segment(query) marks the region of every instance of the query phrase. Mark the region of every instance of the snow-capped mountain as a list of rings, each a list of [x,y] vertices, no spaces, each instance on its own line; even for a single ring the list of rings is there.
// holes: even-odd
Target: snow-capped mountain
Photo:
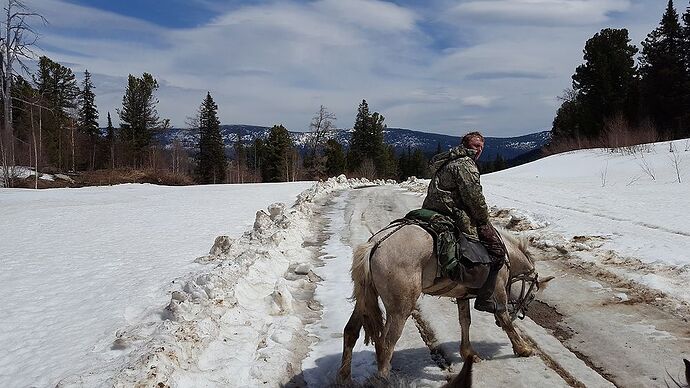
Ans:
[[[393,145],[397,152],[401,152],[410,147],[411,149],[420,148],[428,155],[434,155],[439,148],[446,150],[459,144],[460,137],[399,128],[387,128],[384,133],[384,142]],[[516,137],[501,138],[497,137],[487,137],[485,151],[482,155],[481,160],[486,161],[494,160],[498,154],[506,161],[540,148],[547,143],[550,138],[549,130],[535,133]],[[270,128],[266,127],[247,125],[221,125],[220,130],[229,153],[233,152],[232,147],[238,140],[248,146],[258,138],[265,139],[268,135]],[[170,145],[174,139],[179,139],[186,148],[193,148],[198,140],[198,132],[194,130],[178,128],[173,128],[158,137],[164,146]],[[311,132],[289,132],[294,143],[301,151],[306,149],[313,137]],[[328,133],[328,138],[334,138],[346,148],[349,146],[352,129],[338,129]]]

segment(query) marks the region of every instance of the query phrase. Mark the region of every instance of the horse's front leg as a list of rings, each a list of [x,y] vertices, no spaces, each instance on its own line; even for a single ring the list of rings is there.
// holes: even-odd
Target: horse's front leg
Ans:
[[[496,322],[501,326],[508,336],[510,340],[515,354],[522,357],[527,357],[531,355],[533,351],[532,347],[521,337],[515,328],[511,319],[507,311],[503,311],[495,314]],[[498,284],[494,293],[497,303],[507,306],[507,295],[505,287],[499,287]]]
[[[459,317],[459,321],[461,328],[461,340],[460,353],[464,361],[477,362],[481,361],[481,357],[476,353],[472,347],[469,336],[469,330],[471,323],[471,319],[470,308],[468,299],[460,299],[456,299],[458,308]]]

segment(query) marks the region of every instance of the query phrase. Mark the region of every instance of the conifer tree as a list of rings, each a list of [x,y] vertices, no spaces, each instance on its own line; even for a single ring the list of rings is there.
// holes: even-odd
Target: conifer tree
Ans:
[[[216,113],[218,108],[208,91],[206,97],[200,106],[198,118],[200,135],[197,172],[197,181],[203,184],[214,183],[221,183],[225,182],[226,164],[225,146],[220,133],[220,123]]]
[[[690,4],[686,9],[682,17],[683,23],[683,49],[686,73],[686,82],[684,104],[683,111],[686,112],[684,119],[685,132],[678,135],[685,137],[690,136],[690,114],[687,113],[690,112]]]
[[[95,94],[93,91],[94,87],[91,79],[91,75],[86,69],[84,75],[84,79],[82,83],[82,89],[79,98],[78,123],[79,130],[83,133],[88,136],[89,142],[89,166],[92,170],[95,166],[95,161],[96,145],[100,134],[100,130],[98,124],[98,111],[95,104]]]
[[[358,108],[356,117],[350,142],[350,147],[348,155],[348,165],[351,170],[359,168],[363,161],[370,153],[370,145],[369,123],[370,117],[368,103],[363,99]]]
[[[282,182],[289,181],[291,176],[291,161],[293,154],[293,144],[288,131],[283,125],[274,125],[270,130],[264,146],[262,172],[262,180],[265,182]]]
[[[342,145],[334,139],[329,139],[326,143],[325,153],[326,161],[326,172],[329,177],[337,176],[345,172],[346,166],[346,158],[343,149]]]
[[[577,94],[574,90],[569,89],[565,91],[563,96],[559,97],[562,103],[557,112],[552,125],[552,134],[550,144],[556,144],[560,142],[577,138],[583,133],[581,119],[581,104]]]
[[[128,145],[131,159],[134,167],[143,164],[144,152],[152,143],[153,131],[161,123],[156,108],[158,101],[154,93],[158,88],[158,84],[151,74],[145,72],[140,79],[130,74],[128,77],[128,83],[122,101],[122,109],[118,111],[121,123],[120,124],[121,129],[120,134],[122,141]]]
[[[110,155],[110,165],[113,170],[115,167],[115,141],[116,137],[115,134],[115,130],[112,123],[110,112],[108,112],[107,115],[106,141],[109,149]]]
[[[358,111],[353,129],[351,140],[350,151],[348,155],[348,165],[351,170],[355,170],[359,168],[365,160],[371,160],[374,164],[377,171],[377,175],[382,176],[389,175],[394,168],[395,164],[395,157],[387,149],[384,145],[383,138],[383,134],[385,127],[384,122],[385,118],[377,112],[370,114],[368,103],[363,99],[358,108]]]
[[[684,102],[687,97],[687,88],[688,76],[685,64],[683,48],[683,35],[678,15],[673,5],[673,1],[669,0],[666,9],[659,26],[650,33],[642,44],[643,48],[640,59],[641,66],[640,70],[642,78],[642,94],[644,105],[648,107],[649,113],[657,125],[670,136],[677,136],[681,128],[689,123],[685,123],[688,114],[684,110]]]
[[[580,128],[585,132],[578,134],[591,138],[596,138],[600,136],[606,120],[617,115],[623,115],[630,120],[634,119],[637,108],[636,93],[637,86],[636,81],[637,70],[635,64],[634,57],[638,50],[630,42],[627,30],[606,28],[602,30],[587,41],[584,50],[584,64],[578,66],[573,77],[573,88],[577,95],[580,109],[579,114]]]
[[[69,133],[65,133],[66,127],[73,127],[72,123],[75,119],[74,110],[77,106],[77,99],[79,92],[75,76],[71,69],[51,60],[43,55],[39,60],[39,65],[37,75],[34,80],[39,94],[50,110],[41,110],[41,122],[45,132],[46,146],[48,161],[60,170],[67,167],[67,159],[66,151],[71,143]]]
[[[689,75],[690,73],[690,4],[686,9],[682,17],[683,23],[682,32],[683,30],[683,44],[685,60],[686,70]]]

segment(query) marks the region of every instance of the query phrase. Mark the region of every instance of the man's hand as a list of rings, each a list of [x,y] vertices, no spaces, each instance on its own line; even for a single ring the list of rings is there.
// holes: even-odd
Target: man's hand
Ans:
[[[502,258],[506,256],[506,251],[503,243],[495,228],[490,224],[485,224],[477,227],[477,230],[479,238],[482,243],[487,249],[490,255],[497,258]]]

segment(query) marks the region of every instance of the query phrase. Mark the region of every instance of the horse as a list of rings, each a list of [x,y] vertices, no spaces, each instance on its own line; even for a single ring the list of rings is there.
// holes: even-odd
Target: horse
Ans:
[[[374,343],[379,376],[385,379],[389,377],[393,352],[407,319],[415,307],[416,302],[422,293],[456,298],[462,335],[460,353],[464,361],[479,362],[481,358],[472,347],[469,338],[469,329],[471,322],[469,302],[472,290],[447,278],[437,278],[437,260],[432,236],[418,225],[404,225],[389,233],[376,233],[365,243],[358,246],[353,253],[351,268],[351,276],[354,284],[352,298],[355,303],[354,309],[344,329],[341,366],[338,372],[338,380],[345,382],[351,380],[351,366],[353,349],[363,327],[365,335],[365,344]],[[513,307],[511,313],[504,310],[495,314],[496,323],[507,333],[516,355],[526,357],[532,355],[533,349],[516,331],[512,322],[519,312],[523,314],[538,290],[543,289],[553,276],[539,281],[526,239],[515,237],[504,230],[498,230],[507,248],[508,260],[498,273],[494,295],[498,303]],[[380,297],[385,308],[385,323],[378,301]],[[515,296],[515,286],[519,282],[522,286],[519,295]]]

